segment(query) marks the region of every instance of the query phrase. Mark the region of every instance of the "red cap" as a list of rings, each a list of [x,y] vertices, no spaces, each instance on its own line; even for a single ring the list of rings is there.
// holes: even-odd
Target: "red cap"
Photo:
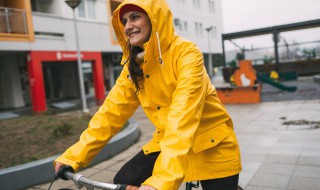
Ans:
[[[127,12],[131,11],[135,11],[147,14],[145,10],[138,6],[131,4],[126,4],[128,5],[124,5],[120,10],[120,14],[119,12],[120,21],[122,19],[123,15]]]

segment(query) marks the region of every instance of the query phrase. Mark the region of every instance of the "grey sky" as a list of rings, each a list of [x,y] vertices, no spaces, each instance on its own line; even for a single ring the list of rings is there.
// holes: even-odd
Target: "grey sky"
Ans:
[[[221,0],[222,5],[223,27],[223,33],[228,33],[235,32],[279,25],[300,22],[311,20],[320,19],[320,0]],[[281,34],[282,37],[280,43],[284,43],[284,39],[289,43],[302,42],[320,41],[320,27],[317,28],[288,32]],[[241,46],[246,48],[264,46],[273,46],[272,35],[267,35],[263,36],[240,39],[234,41]],[[233,45],[227,42],[226,47],[228,49],[238,49]]]
[[[320,0],[221,0],[222,4],[223,17],[224,25],[224,33],[234,32],[239,31],[271,26],[298,22],[317,19],[320,19]]]

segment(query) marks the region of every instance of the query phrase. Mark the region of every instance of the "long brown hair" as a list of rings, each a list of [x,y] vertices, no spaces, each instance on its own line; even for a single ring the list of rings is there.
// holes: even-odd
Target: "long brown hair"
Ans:
[[[136,94],[138,94],[141,89],[140,84],[139,86],[140,82],[144,79],[143,69],[141,69],[139,64],[137,61],[137,54],[143,52],[143,49],[137,46],[131,46],[128,40],[127,45],[127,51],[129,51],[129,58],[126,62],[126,63],[129,62],[128,68],[129,70],[130,77],[135,86],[136,90]]]

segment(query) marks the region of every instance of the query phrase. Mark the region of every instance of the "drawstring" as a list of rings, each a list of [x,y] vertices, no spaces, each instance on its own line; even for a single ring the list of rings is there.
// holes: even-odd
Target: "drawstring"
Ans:
[[[158,56],[160,56],[159,59],[160,64],[162,64],[163,63],[161,49],[160,45],[160,41],[159,36],[157,31],[155,32],[156,34],[158,46],[158,50],[160,55]]]

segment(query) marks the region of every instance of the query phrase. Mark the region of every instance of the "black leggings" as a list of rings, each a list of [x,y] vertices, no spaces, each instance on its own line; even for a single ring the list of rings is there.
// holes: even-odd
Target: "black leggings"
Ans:
[[[126,184],[130,185],[139,186],[148,178],[152,175],[154,164],[160,152],[153,153],[146,155],[141,151],[130,160],[119,170],[114,179],[114,183],[119,184]],[[203,190],[237,190],[239,174],[232,176],[223,178],[207,180],[200,181]]]

